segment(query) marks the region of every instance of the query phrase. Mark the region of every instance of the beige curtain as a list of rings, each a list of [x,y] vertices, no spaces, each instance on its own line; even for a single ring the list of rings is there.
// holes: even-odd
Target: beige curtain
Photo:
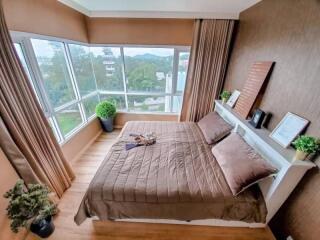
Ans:
[[[62,196],[63,192],[69,187],[74,176],[71,168],[65,159],[48,123],[38,103],[31,86],[14,50],[12,42],[5,21],[1,1],[0,1],[0,112],[2,120],[0,146],[3,150],[20,175],[27,182],[41,181],[46,184],[57,193],[58,196]]]
[[[198,121],[209,112],[213,110],[214,104],[214,100],[217,99],[223,85],[230,46],[235,22],[232,20],[196,20],[195,24],[193,41],[191,51],[189,67],[187,76],[187,80],[182,108],[180,117],[180,121]]]

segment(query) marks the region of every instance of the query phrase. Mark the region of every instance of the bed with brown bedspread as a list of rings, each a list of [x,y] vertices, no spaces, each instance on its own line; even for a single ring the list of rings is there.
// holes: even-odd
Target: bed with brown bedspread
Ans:
[[[100,220],[121,219],[170,219],[187,221],[191,220],[208,219],[238,220],[250,223],[258,223],[265,222],[267,211],[263,197],[258,187],[252,187],[235,197],[233,196],[221,170],[211,151],[212,146],[208,145],[196,123],[188,122],[181,123],[173,122],[128,122],[123,129],[116,143],[114,144],[92,180],[75,217],[75,223],[80,224],[88,217],[97,216]],[[156,144],[149,146],[142,146],[126,151],[125,144],[132,141],[131,133],[146,133],[155,132],[157,136]]]

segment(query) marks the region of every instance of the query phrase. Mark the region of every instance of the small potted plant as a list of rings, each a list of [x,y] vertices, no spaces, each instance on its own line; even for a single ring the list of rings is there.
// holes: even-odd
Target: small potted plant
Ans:
[[[39,184],[28,184],[27,189],[25,186],[23,180],[18,180],[14,187],[5,193],[4,197],[10,200],[7,209],[6,208],[8,217],[11,221],[11,230],[16,233],[17,233],[20,227],[29,227],[32,232],[36,234],[42,238],[46,238],[50,236],[53,232],[55,228],[53,223],[52,216],[57,213],[57,206],[51,202],[48,196],[50,190],[46,186]]]
[[[319,139],[317,139],[311,136],[301,135],[303,136],[299,136],[293,143],[296,149],[295,160],[305,160],[308,155],[317,153],[320,149],[320,143]]]
[[[221,98],[223,103],[226,103],[230,97],[231,96],[231,92],[226,90],[224,90],[220,95]]]
[[[112,132],[113,130],[113,124],[114,118],[116,114],[116,108],[114,104],[108,101],[104,101],[102,102],[101,102],[97,105],[95,110],[96,112],[96,114],[99,118],[103,129],[107,132]]]

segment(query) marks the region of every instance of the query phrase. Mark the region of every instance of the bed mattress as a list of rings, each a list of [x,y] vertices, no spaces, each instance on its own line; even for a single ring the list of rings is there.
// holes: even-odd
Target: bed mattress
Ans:
[[[192,122],[154,122],[140,121],[138,122],[128,122],[123,129],[117,141],[112,147],[92,180],[75,217],[75,223],[80,224],[88,217],[97,216],[100,220],[121,219],[170,219],[186,221],[205,219],[217,219],[242,221],[250,223],[265,223],[267,213],[266,205],[258,186],[253,186],[237,196],[233,196],[221,170],[211,151],[212,146],[207,144],[197,124]],[[155,145],[138,147],[130,150],[125,150],[125,144],[132,142],[131,133],[147,133],[155,131],[157,138]]]

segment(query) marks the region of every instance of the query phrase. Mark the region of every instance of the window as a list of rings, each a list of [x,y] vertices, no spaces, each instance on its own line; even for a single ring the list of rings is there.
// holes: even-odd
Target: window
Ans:
[[[119,111],[135,112],[168,113],[180,113],[188,65],[189,55],[188,49],[183,47],[103,46],[93,46],[60,40],[55,38],[30,37],[19,34],[14,37],[14,46],[23,67],[28,77],[58,141],[63,142],[95,116],[95,107],[100,101],[107,100],[113,102]]]
[[[73,44],[69,44],[70,53],[72,61],[73,68],[77,83],[81,96],[84,96],[92,92],[97,90],[97,88],[91,60],[90,51],[89,47]]]
[[[93,65],[98,87],[99,90],[112,91],[124,91],[123,79],[122,60],[120,48],[112,47],[91,47],[92,59]]]
[[[186,80],[189,52],[185,49],[176,48],[152,47],[90,47],[94,69],[101,100],[109,100],[114,102],[119,110],[131,112],[179,112],[181,108],[182,96]]]
[[[172,79],[173,65],[173,59],[174,49],[164,48],[124,48],[124,53],[126,76],[126,81],[128,92],[158,92],[163,93],[171,91],[170,87]]]
[[[49,99],[53,107],[58,107],[76,99],[76,96],[73,87],[68,67],[64,49],[64,46],[62,42],[51,41],[35,39],[31,39],[32,44],[41,73],[43,80],[45,89]]]

